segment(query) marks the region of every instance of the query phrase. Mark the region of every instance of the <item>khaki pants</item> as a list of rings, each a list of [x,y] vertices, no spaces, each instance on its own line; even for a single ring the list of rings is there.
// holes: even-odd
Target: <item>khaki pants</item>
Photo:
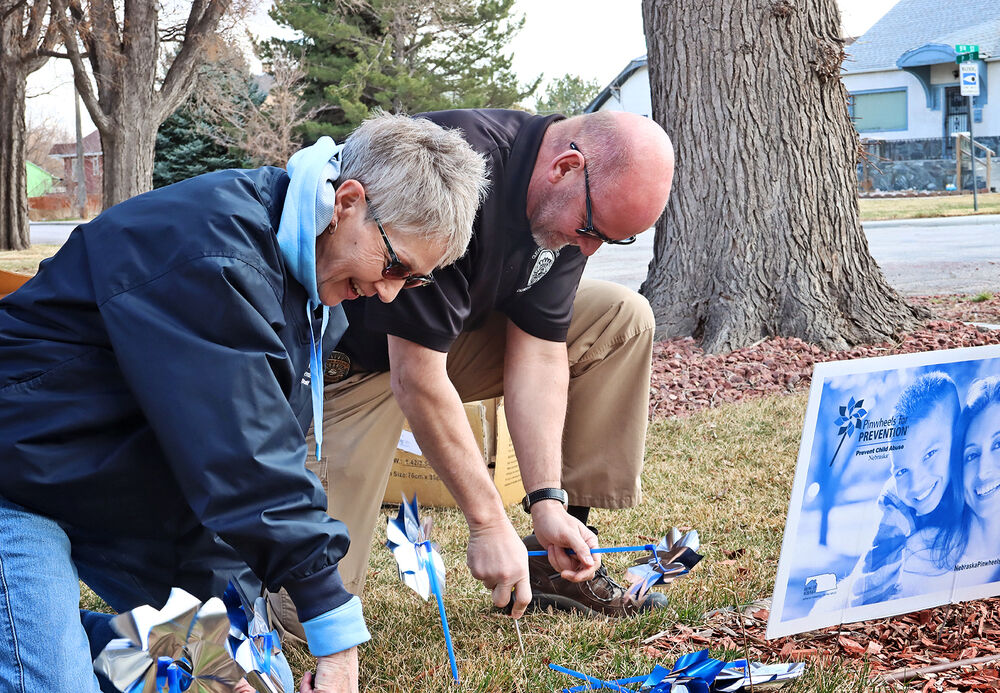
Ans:
[[[567,340],[570,374],[563,448],[563,484],[573,505],[608,508],[630,507],[638,504],[648,410],[654,319],[647,301],[635,292],[607,281],[581,280]],[[318,475],[328,495],[328,513],[348,525],[351,547],[338,569],[348,591],[361,595],[368,568],[372,540],[404,418],[391,392],[389,372],[358,373],[325,388],[322,459],[308,461],[308,466]],[[448,353],[447,372],[464,402],[502,395],[506,317],[496,312],[483,328],[462,334]],[[271,601],[280,622],[297,631],[289,616],[293,607],[283,592],[281,598]]]

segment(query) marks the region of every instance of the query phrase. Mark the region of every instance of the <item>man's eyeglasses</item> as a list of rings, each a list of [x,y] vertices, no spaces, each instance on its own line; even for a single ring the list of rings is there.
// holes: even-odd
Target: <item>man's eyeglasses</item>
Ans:
[[[592,206],[589,183],[589,174],[585,160],[583,168],[585,177],[585,194],[587,222],[587,227],[575,229],[578,235],[596,238],[607,244],[616,245],[628,245],[636,242],[636,236],[631,236],[621,240],[612,239],[599,231],[593,226]],[[569,143],[570,148],[581,153],[582,152],[573,141]]]
[[[389,262],[382,271],[382,276],[388,279],[404,281],[403,289],[407,289],[425,286],[434,282],[433,276],[412,273],[409,267],[400,261],[393,249],[380,221],[376,215],[372,214],[382,238],[389,256]]]

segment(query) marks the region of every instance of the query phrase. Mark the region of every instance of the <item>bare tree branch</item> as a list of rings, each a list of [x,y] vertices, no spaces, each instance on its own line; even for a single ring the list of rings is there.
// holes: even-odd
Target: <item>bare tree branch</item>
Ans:
[[[220,19],[230,6],[230,0],[197,0],[192,6],[187,25],[188,29],[184,43],[169,68],[160,90],[158,109],[157,115],[161,121],[180,105],[189,92],[192,76],[202,51],[202,44],[208,36],[212,34]]]
[[[73,68],[76,89],[83,101],[93,121],[101,131],[110,130],[112,126],[110,118],[103,112],[86,73],[86,69],[78,45],[74,25],[67,15],[68,8],[67,0],[51,0],[53,8],[53,19],[57,24]]]

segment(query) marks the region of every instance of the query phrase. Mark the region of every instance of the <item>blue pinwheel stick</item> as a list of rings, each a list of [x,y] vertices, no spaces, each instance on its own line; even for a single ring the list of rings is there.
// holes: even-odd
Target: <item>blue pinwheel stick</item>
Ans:
[[[442,624],[452,675],[455,682],[459,682],[458,670],[443,600],[445,573],[443,562],[436,548],[429,540],[430,521],[420,522],[416,495],[411,502],[404,497],[397,517],[387,519],[387,544],[396,559],[401,579],[426,601],[432,593],[437,603]]]
[[[642,551],[651,551],[655,549],[655,545],[649,544],[639,545],[619,547],[608,547],[591,549],[591,553],[596,554],[633,552]],[[528,556],[546,556],[548,551],[542,550],[533,550],[528,552]],[[575,553],[571,548],[565,551],[569,554]]]
[[[443,629],[450,666],[454,681],[458,684],[459,678],[452,640],[443,601],[443,591],[439,585],[433,563],[432,549],[429,541],[425,541],[421,543],[425,553],[424,559],[430,582],[431,590],[436,600]]]

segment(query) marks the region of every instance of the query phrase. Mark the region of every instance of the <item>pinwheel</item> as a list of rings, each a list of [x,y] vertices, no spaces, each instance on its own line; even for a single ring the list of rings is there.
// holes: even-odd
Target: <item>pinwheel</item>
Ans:
[[[758,690],[767,690],[781,686],[804,673],[805,664],[789,664],[767,665],[752,662],[749,666],[749,675],[746,659],[728,663],[710,657],[707,649],[681,656],[670,669],[658,665],[646,676],[605,680],[550,663],[550,668],[586,681],[586,685],[563,689],[563,693],[580,693],[588,690],[605,689],[626,693],[733,693],[746,690],[752,685]]]
[[[728,664],[719,674],[716,680],[715,690],[721,693],[734,693],[751,689],[756,691],[769,690],[781,687],[790,681],[803,675],[805,671],[805,663],[793,663],[770,665],[766,665],[759,663],[750,663],[748,674],[746,659]]]
[[[231,626],[228,643],[230,653],[245,673],[245,679],[261,693],[289,693],[294,689],[291,671],[281,651],[280,637],[271,626],[265,597],[258,597],[252,602],[238,583],[231,581],[222,598],[227,610]]]
[[[443,593],[445,582],[445,571],[443,562],[437,548],[429,540],[431,525],[430,519],[420,522],[416,494],[410,503],[404,497],[397,517],[387,519],[387,545],[395,557],[401,580],[426,601],[432,593],[435,597],[443,629],[452,675],[455,682],[459,681],[457,666],[443,600]]]
[[[226,650],[230,624],[226,609],[221,600],[214,598],[203,603],[182,590],[174,589],[164,607],[158,610],[148,606],[140,607],[114,617],[111,622],[113,629],[123,637],[111,641],[95,661],[95,670],[105,675],[118,689],[129,693],[229,693],[243,676],[243,672]]]
[[[636,560],[626,573],[626,578],[630,584],[625,597],[641,604],[645,600],[649,587],[660,584],[667,584],[676,578],[688,573],[703,557],[696,552],[700,546],[699,536],[695,529],[682,534],[676,528],[672,528],[668,534],[654,547],[649,547],[651,552],[649,556]]]

